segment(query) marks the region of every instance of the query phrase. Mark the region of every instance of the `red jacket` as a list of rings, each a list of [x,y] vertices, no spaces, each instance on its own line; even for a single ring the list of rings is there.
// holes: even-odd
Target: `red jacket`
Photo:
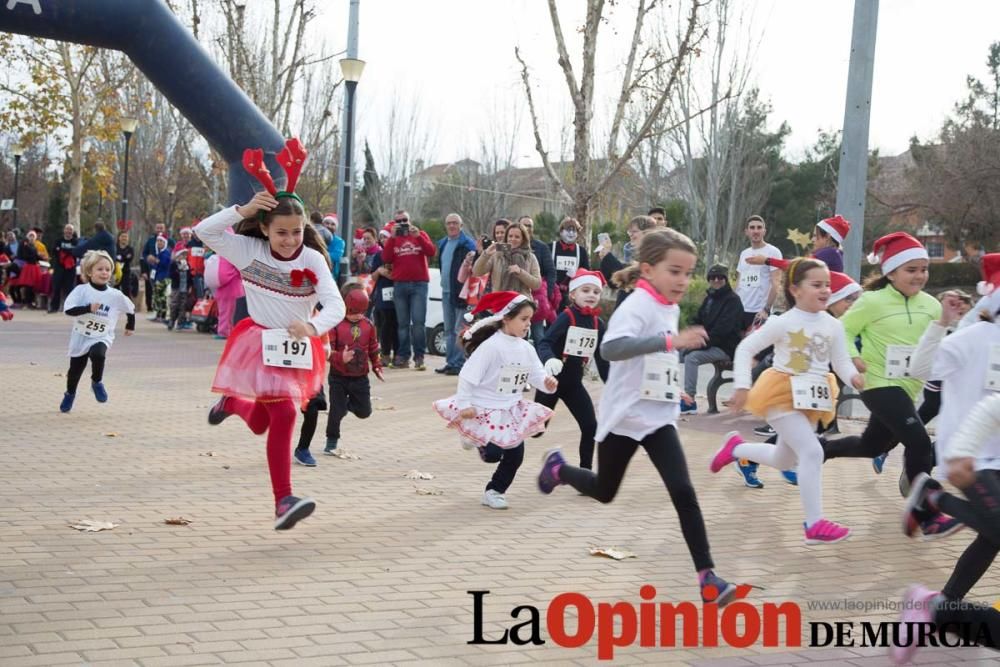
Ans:
[[[379,354],[380,350],[377,333],[374,325],[367,317],[363,317],[355,324],[345,318],[335,327],[328,332],[331,349],[330,364],[330,374],[348,377],[365,377],[370,371],[369,363],[377,375],[381,375],[382,368]],[[345,364],[343,355],[346,348],[354,351],[353,358]]]
[[[418,236],[392,236],[386,241],[382,254],[383,263],[392,265],[392,278],[393,282],[410,281],[429,282],[428,259],[434,257],[436,253],[436,248],[427,233],[421,230]]]

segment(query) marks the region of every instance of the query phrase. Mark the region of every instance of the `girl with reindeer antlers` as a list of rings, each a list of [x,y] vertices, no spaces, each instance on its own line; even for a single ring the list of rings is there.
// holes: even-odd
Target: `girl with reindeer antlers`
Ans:
[[[315,395],[323,384],[324,352],[319,337],[342,320],[345,313],[345,305],[333,281],[325,249],[315,229],[307,223],[302,199],[293,192],[307,155],[298,139],[290,139],[276,157],[287,175],[287,186],[279,191],[266,168],[262,149],[245,150],[242,166],[264,186],[248,203],[224,209],[198,223],[195,231],[204,243],[239,270],[246,294],[249,317],[235,326],[228,338],[211,389],[222,396],[209,412],[208,423],[216,426],[232,414],[239,415],[256,435],[267,433],[267,458],[276,508],[275,530],[288,530],[315,510],[314,500],[293,496],[290,477],[296,406]],[[317,302],[323,303],[323,310],[312,317]],[[225,233],[234,224],[236,234]]]

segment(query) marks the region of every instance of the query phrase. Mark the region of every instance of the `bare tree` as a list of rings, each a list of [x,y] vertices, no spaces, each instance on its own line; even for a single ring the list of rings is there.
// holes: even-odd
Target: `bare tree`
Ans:
[[[578,74],[570,57],[555,0],[548,0],[549,12],[557,47],[558,63],[562,71],[573,110],[573,168],[568,182],[561,178],[553,166],[541,136],[539,116],[534,101],[528,66],[515,47],[515,56],[519,63],[534,133],[536,150],[541,158],[547,175],[558,195],[572,205],[574,217],[586,224],[592,202],[616,177],[631,159],[640,145],[652,135],[657,121],[684,75],[683,66],[704,36],[699,13],[708,0],[689,0],[686,16],[681,26],[682,36],[673,55],[668,55],[648,41],[647,19],[657,5],[657,0],[638,0],[630,45],[608,138],[607,161],[599,173],[591,173],[594,165],[591,154],[593,138],[595,63],[599,30],[604,20],[605,0],[588,0],[584,25],[579,30],[583,38],[581,67]],[[656,74],[661,82],[643,120],[631,126],[628,136],[621,138],[626,111],[636,93],[649,83]]]

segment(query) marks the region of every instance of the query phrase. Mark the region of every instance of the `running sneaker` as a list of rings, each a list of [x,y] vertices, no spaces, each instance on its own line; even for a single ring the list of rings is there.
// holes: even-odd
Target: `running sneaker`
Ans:
[[[731,602],[735,595],[736,591],[736,585],[728,582],[717,575],[713,571],[709,571],[700,587],[701,596],[704,603],[716,603],[720,608]]]
[[[825,519],[821,519],[809,527],[805,527],[805,544],[812,545],[836,543],[845,539],[851,534],[851,529],[847,527]]]
[[[414,357],[414,370],[421,371],[426,371],[426,366],[423,357]]]
[[[334,438],[327,438],[323,454],[331,456],[335,456],[338,445],[339,440]]]
[[[964,528],[964,524],[959,520],[939,512],[920,523],[920,527],[923,541],[931,541],[943,538],[951,535]]]
[[[278,504],[276,510],[275,530],[287,530],[293,528],[297,522],[311,515],[315,509],[316,505],[315,501],[310,498],[300,498],[290,495],[282,499]]]
[[[905,664],[911,661],[914,654],[919,647],[917,643],[911,635],[911,630],[918,624],[929,624],[933,622],[933,602],[938,593],[915,584],[910,586],[904,594],[899,624],[898,644],[894,644],[889,647],[889,657],[896,664]]]
[[[798,486],[797,471],[793,469],[781,471],[781,475],[787,483],[794,486]]]
[[[773,437],[776,433],[774,429],[768,424],[764,424],[764,425],[756,427],[753,430],[754,434],[760,437],[765,438]]]
[[[710,463],[710,468],[711,472],[715,473],[719,472],[722,468],[736,460],[733,455],[733,449],[738,445],[744,442],[737,431],[731,431],[725,435],[724,442],[712,459]]]
[[[296,449],[294,452],[294,458],[295,462],[303,466],[310,467],[316,467],[318,464],[308,449]]]
[[[409,359],[396,358],[389,367],[393,369],[409,369]]]
[[[481,504],[487,506],[492,509],[505,510],[509,507],[504,495],[493,489],[489,489],[484,492],[481,500]]]
[[[75,393],[65,392],[62,400],[59,407],[60,411],[64,413],[67,413],[71,411],[74,401],[75,397]]]
[[[900,475],[898,482],[898,486],[900,493],[903,498],[907,498],[909,496],[911,488],[911,483],[907,476],[906,472],[904,468]]]
[[[224,408],[225,404],[225,396],[222,396],[212,407],[208,415],[208,423],[211,425],[217,425],[222,423],[225,419],[229,417],[231,413],[226,412]]]
[[[92,389],[96,399],[99,403],[104,403],[108,401],[108,394],[102,382],[92,382]]]
[[[698,411],[698,407],[696,401],[693,400],[689,401],[682,398],[680,404],[680,408],[681,414],[692,415],[697,415]]]
[[[553,448],[545,452],[542,459],[543,465],[538,477],[538,486],[540,491],[544,494],[550,494],[556,486],[563,484],[559,477],[559,471],[566,462],[559,448]]]
[[[888,452],[872,458],[872,464],[875,474],[882,474],[885,462],[888,456]]]
[[[922,523],[921,514],[925,516],[931,511],[937,511],[927,502],[930,493],[942,488],[940,484],[925,473],[919,473],[912,485],[911,492],[907,497],[902,516],[902,527],[904,535],[911,538],[915,536]]]
[[[739,459],[737,462],[737,469],[739,474],[743,480],[744,485],[749,488],[760,489],[764,488],[764,485],[757,476],[758,464],[747,459]]]

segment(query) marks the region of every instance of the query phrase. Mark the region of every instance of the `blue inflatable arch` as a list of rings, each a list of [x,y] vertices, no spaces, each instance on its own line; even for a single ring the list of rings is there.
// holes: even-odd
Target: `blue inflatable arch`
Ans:
[[[241,165],[242,151],[250,146],[264,148],[272,172],[281,173],[273,155],[284,145],[284,139],[273,125],[218,65],[171,11],[164,0],[0,0],[0,31],[81,44],[122,51],[229,163],[228,196],[230,204],[245,201],[254,193],[251,181]]]

